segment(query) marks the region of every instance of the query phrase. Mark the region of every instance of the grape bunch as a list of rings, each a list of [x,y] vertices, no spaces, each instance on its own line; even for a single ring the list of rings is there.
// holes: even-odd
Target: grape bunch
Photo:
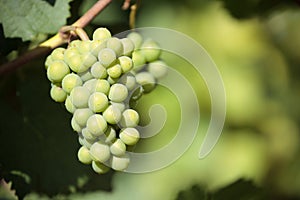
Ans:
[[[132,105],[144,94],[152,91],[155,87],[158,80],[166,75],[167,69],[165,62],[160,59],[161,50],[156,42],[151,39],[144,40],[140,34],[136,32],[131,32],[125,37],[121,39],[112,36],[109,30],[105,28],[99,28],[94,31],[92,40],[73,40],[66,49],[61,47],[55,49],[46,59],[45,64],[48,79],[51,81],[50,97],[57,102],[64,103],[66,110],[72,114],[71,125],[74,131],[78,132],[79,142],[82,146],[78,151],[78,157],[79,161],[85,164],[91,164],[94,171],[101,174],[106,172],[111,168],[117,171],[123,171],[129,166],[130,158],[128,151],[134,147],[140,138],[140,134],[136,127],[138,126],[140,118],[138,112],[134,110]]]

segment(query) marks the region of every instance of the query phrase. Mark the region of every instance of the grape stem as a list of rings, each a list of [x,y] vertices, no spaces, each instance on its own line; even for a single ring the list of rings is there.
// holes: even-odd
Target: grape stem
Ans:
[[[0,66],[0,75],[6,74],[15,70],[23,66],[31,60],[41,56],[45,55],[50,52],[51,52],[51,50],[63,44],[68,42],[68,38],[66,38],[66,35],[62,34],[61,29],[57,34],[47,40],[39,45],[39,46],[27,52],[14,60],[10,62],[8,62]],[[70,26],[78,28],[75,32],[79,32],[79,37],[84,40],[87,39],[87,34],[85,37],[84,34],[79,30],[81,29],[91,22],[102,10],[106,8],[106,6],[110,4],[112,0],[98,0],[89,10],[74,23]]]

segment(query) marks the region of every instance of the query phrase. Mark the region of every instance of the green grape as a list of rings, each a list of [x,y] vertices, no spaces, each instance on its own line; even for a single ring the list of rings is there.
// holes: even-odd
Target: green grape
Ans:
[[[62,87],[65,92],[70,93],[74,87],[79,86],[81,86],[83,83],[81,79],[77,74],[73,73],[67,75],[63,78],[62,83]]]
[[[119,40],[122,42],[123,48],[123,55],[127,56],[131,56],[132,52],[134,51],[135,47],[134,43],[128,38],[123,38]]]
[[[66,61],[68,65],[71,69],[72,71],[76,72],[80,72],[82,67],[82,60],[80,55],[73,55],[67,58],[65,58]]]
[[[122,69],[120,65],[121,64],[116,64],[111,67],[107,69],[107,73],[111,78],[116,79],[114,78],[118,78],[120,77],[122,73]]]
[[[149,39],[145,41],[144,42],[141,47],[141,51],[145,58],[147,62],[152,62],[158,59],[161,53],[161,50],[158,44],[154,41],[150,39]]]
[[[101,49],[105,48],[103,43],[105,42],[98,40],[93,40],[92,42],[91,40],[90,52],[96,57],[97,57]]]
[[[103,163],[109,159],[110,157],[110,149],[108,145],[101,142],[95,142],[90,148],[90,154],[93,160],[99,162]]]
[[[99,62],[95,62],[97,63],[94,63],[91,67],[90,71],[92,75],[94,78],[103,79],[107,77],[107,75],[106,68]]]
[[[106,138],[105,141],[106,144],[112,144],[116,139],[116,132],[115,130],[112,126],[108,126],[108,127],[105,133]]]
[[[89,107],[93,112],[98,113],[104,111],[108,106],[108,100],[107,96],[103,93],[99,92],[94,92],[90,97],[88,103]]]
[[[167,66],[165,62],[158,60],[159,61],[155,61],[148,64],[148,71],[157,79],[159,79],[165,76],[166,76],[167,72]]]
[[[121,83],[126,86],[129,91],[133,90],[133,89],[137,88],[136,79],[134,75],[132,74],[127,74],[121,77],[123,78],[120,79],[120,83]]]
[[[66,49],[64,53],[64,60],[67,64],[69,60],[69,58],[71,58],[73,56],[79,56],[80,54],[77,48],[75,47],[70,47]]]
[[[77,156],[79,161],[84,164],[90,164],[92,163],[92,159],[90,155],[89,150],[87,147],[83,146],[78,150]]]
[[[112,49],[108,48],[105,48],[101,50],[100,51],[98,55],[98,59],[101,64],[105,67],[107,67],[111,65],[116,59],[116,54]]]
[[[91,148],[91,147],[95,142],[94,141],[90,142],[92,141],[86,139],[86,138],[83,137],[81,140],[82,145],[89,149]]]
[[[86,140],[92,142],[93,144],[96,138],[86,127],[82,129],[81,133],[82,135]]]
[[[93,40],[100,40],[102,41],[107,39],[111,37],[111,34],[109,30],[105,28],[98,28],[94,31],[93,36]]]
[[[119,41],[121,40],[115,37],[113,37],[106,40],[106,47],[113,50],[116,54],[118,56],[122,55],[123,53],[123,45],[121,41]]]
[[[146,62],[145,56],[144,56],[140,50],[135,50],[132,54],[132,59],[134,67],[134,70],[138,71],[139,70],[144,67],[144,66]]]
[[[79,73],[78,74],[83,82],[85,82],[94,78],[90,71],[91,70],[89,70]]]
[[[135,110],[131,109],[126,109],[122,114],[121,120],[120,121],[120,125],[123,127],[136,127],[138,125],[139,121],[139,115]]]
[[[110,151],[113,155],[117,156],[121,156],[125,155],[126,150],[126,146],[122,140],[118,139],[110,146]]]
[[[92,161],[92,168],[96,173],[101,174],[107,173],[109,171],[109,167],[106,166],[100,162],[94,161]]]
[[[71,127],[72,127],[74,131],[78,132],[78,133],[82,131],[82,130],[81,126],[77,123],[74,117],[72,117],[71,122]]]
[[[57,102],[63,102],[65,101],[67,97],[67,93],[60,87],[57,86],[53,84],[50,91],[50,95],[53,100]]]
[[[138,84],[142,85],[143,88],[145,93],[152,91],[155,87],[156,82],[154,77],[151,73],[147,72],[141,72],[136,74],[136,80]]]
[[[87,88],[88,88],[88,89],[91,93],[96,92],[101,92],[107,95],[110,89],[110,85],[108,81],[104,80],[94,79],[92,79],[85,82],[83,86]]]
[[[110,104],[116,107],[122,112],[124,111],[126,106],[125,105],[123,102],[116,102],[110,101]]]
[[[125,128],[120,131],[120,135],[119,136],[122,141],[127,145],[135,145],[138,141],[140,137],[139,131],[137,129],[133,128]]]
[[[127,86],[125,86],[121,84],[117,83],[113,85],[112,85],[110,89],[109,94],[108,96],[110,100],[116,102],[120,102],[124,101],[127,97],[128,95],[128,91],[126,87]]]
[[[47,76],[50,81],[54,83],[56,83],[61,82],[64,77],[71,72],[68,66],[65,62],[60,60],[55,60],[57,61],[53,61],[49,66],[47,70]]]
[[[109,105],[103,113],[103,116],[106,121],[111,124],[116,124],[120,121],[121,117],[121,113],[120,109],[117,106],[111,105],[110,106]]]
[[[50,55],[48,56],[47,57],[45,63],[45,69],[47,70],[49,66],[50,66],[53,61],[51,55]]]
[[[77,71],[79,72],[82,72],[88,70],[93,64],[97,62],[97,58],[91,53],[89,52],[87,52],[81,55],[82,57],[82,65],[85,67],[82,67],[81,71]]]
[[[91,133],[96,136],[98,136],[103,135],[107,128],[107,123],[103,117],[99,114],[95,114],[91,116],[90,116],[88,120],[87,121],[87,126],[86,126]]]
[[[59,48],[54,49],[51,54],[51,57],[53,61],[56,60],[64,60],[64,53],[66,49],[61,47],[57,47]]]
[[[82,41],[78,39],[74,40],[72,40],[69,45],[69,47],[71,47],[75,48],[79,50],[81,45],[81,43]]]
[[[78,48],[80,53],[83,54],[89,52],[90,52],[91,46],[91,41],[87,40],[83,40],[85,41],[80,41]]]
[[[131,58],[127,56],[122,56],[118,58],[118,61],[121,67],[123,73],[126,73],[130,71],[133,67],[133,62]]]
[[[140,47],[142,44],[143,40],[142,36],[138,33],[136,32],[132,32],[128,34],[127,37],[129,39],[134,43],[135,49],[141,48]]]
[[[118,82],[119,79],[117,78],[113,78],[109,76],[108,76],[107,80],[110,85],[112,85]]]
[[[118,157],[120,156],[115,156],[113,155],[110,161],[112,169],[116,170],[117,171],[122,171],[126,169],[128,167],[130,160],[129,156],[126,153],[125,155]]]
[[[65,101],[65,106],[67,111],[73,114],[77,108],[75,107],[71,100],[70,96],[67,96],[66,100]]]
[[[82,108],[80,109],[76,109],[76,111],[75,111],[73,116],[79,126],[80,125],[81,127],[85,127],[86,125],[86,123],[88,119],[91,115],[93,115],[92,109],[91,111],[89,108]]]
[[[78,87],[74,87],[70,94],[71,101],[74,106],[78,108],[83,108],[88,107],[88,100],[90,96],[90,94],[89,90],[85,87],[81,86],[76,86]]]

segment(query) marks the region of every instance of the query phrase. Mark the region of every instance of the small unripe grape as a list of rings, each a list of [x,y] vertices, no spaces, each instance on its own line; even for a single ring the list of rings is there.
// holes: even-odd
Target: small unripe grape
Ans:
[[[109,94],[108,96],[110,100],[116,102],[120,102],[124,101],[127,97],[128,95],[128,91],[126,87],[127,86],[125,86],[121,84],[117,83],[113,85],[112,85],[110,89]]]
[[[67,75],[63,78],[62,83],[62,87],[65,92],[70,93],[74,87],[79,86],[81,86],[83,83],[81,79],[77,74],[73,73]]]
[[[131,109],[126,109],[122,114],[121,120],[120,121],[120,125],[123,127],[136,127],[138,125],[139,121],[139,115],[135,110]]]
[[[81,126],[77,123],[74,117],[72,117],[71,122],[71,127],[72,127],[74,131],[78,132],[78,133],[82,131],[82,130]]]
[[[65,62],[60,60],[55,60],[57,61],[53,61],[49,66],[47,70],[47,76],[50,81],[54,83],[61,82],[64,77],[71,72],[68,66]]]
[[[118,156],[123,156],[125,154],[126,150],[126,146],[122,140],[118,139],[110,146],[110,150],[113,155]]]
[[[123,55],[127,56],[131,56],[131,55],[135,48],[134,43],[128,38],[123,38],[119,40],[122,42],[123,46]]]
[[[97,62],[92,65],[90,70],[93,77],[96,78],[102,79],[107,77],[107,75],[106,68],[99,62]]]
[[[107,96],[103,93],[99,92],[94,92],[90,97],[88,102],[89,108],[94,112],[98,112],[96,113],[104,111],[108,106],[108,100]]]
[[[134,70],[139,70],[145,65],[146,61],[145,57],[140,50],[135,50],[132,54],[132,59],[134,66]]]
[[[67,111],[73,114],[75,112],[76,108],[72,102],[70,96],[67,96],[66,100],[65,101],[65,106]]]
[[[94,78],[90,71],[91,70],[86,70],[86,71],[79,73],[78,74],[83,82],[85,82]]]
[[[80,127],[85,127],[86,125],[86,123],[88,119],[93,113],[89,108],[82,108],[80,109],[76,109],[76,111],[75,111],[73,116],[75,119],[78,125],[82,126]]]
[[[63,102],[65,101],[67,97],[67,93],[60,87],[57,86],[53,84],[50,91],[50,95],[53,100],[57,102]]]
[[[121,40],[115,37],[111,37],[113,38],[110,38],[106,40],[106,44],[107,48],[109,48],[113,50],[116,54],[118,56],[122,55],[123,53],[123,45],[121,41],[119,41]]]
[[[90,116],[88,120],[87,121],[87,127],[88,129],[93,135],[98,136],[103,135],[107,128],[107,123],[103,117],[99,114],[95,114],[91,116]]]
[[[121,77],[123,78],[120,79],[120,83],[121,83],[126,86],[129,91],[130,91],[138,87],[136,83],[136,79],[134,75],[132,74],[127,74]]]
[[[95,142],[90,148],[90,154],[93,160],[95,161],[104,163],[106,161],[110,158],[110,150],[109,146],[101,142]]]
[[[121,112],[117,106],[111,105],[110,106],[109,105],[103,113],[103,116],[106,121],[111,124],[116,124],[120,121],[121,117]]]
[[[122,69],[122,72],[125,73],[129,72],[133,67],[133,62],[131,58],[127,56],[122,56],[118,58],[118,61]]]
[[[140,137],[140,135],[137,129],[133,128],[125,128],[120,131],[120,135],[119,136],[122,141],[127,145],[135,145],[138,141]]]
[[[77,56],[81,55],[80,54],[77,48],[73,47],[71,47],[67,48],[64,52],[64,60],[67,64],[69,59],[69,58],[75,55]]]
[[[110,144],[114,142],[116,139],[116,132],[114,128],[110,126],[109,125],[105,133],[106,138],[105,141],[106,144]]]
[[[100,40],[102,41],[107,39],[111,37],[111,34],[109,30],[105,28],[98,28],[94,31],[93,36],[93,40]]]
[[[75,107],[79,108],[83,108],[88,107],[88,100],[90,96],[90,94],[89,90],[85,87],[81,86],[74,87],[70,94],[71,101]]]
[[[61,47],[57,47],[59,48],[54,49],[51,54],[51,57],[53,61],[56,60],[64,60],[64,53],[66,49]]]
[[[83,146],[78,150],[78,155],[77,153],[78,159],[79,161],[84,164],[90,164],[92,163],[92,159],[90,155],[89,150],[87,147]]]
[[[129,39],[134,43],[135,49],[141,48],[140,47],[142,44],[143,40],[142,36],[138,33],[136,32],[132,32],[128,34],[127,37]]]
[[[92,161],[92,167],[95,172],[99,174],[103,174],[109,171],[110,168],[106,166],[100,162],[94,161]]]
[[[112,78],[116,78],[120,77],[122,73],[122,69],[120,65],[121,64],[116,64],[111,67],[107,69],[107,74]]]
[[[128,167],[130,160],[129,156],[126,154],[122,156],[119,156],[121,157],[115,156],[113,155],[110,162],[111,162],[111,165],[112,169],[116,170],[117,171],[122,171],[126,169]]]
[[[81,71],[82,65],[82,60],[80,55],[73,55],[69,57],[68,56],[66,63],[67,61],[68,66],[70,67],[72,71],[76,72],[76,73]]]
[[[108,48],[105,48],[101,50],[100,51],[98,55],[98,59],[101,64],[105,67],[107,67],[111,65],[116,59],[116,54],[112,49]]]
[[[155,79],[151,73],[147,72],[141,72],[136,74],[136,79],[137,83],[138,83],[143,86],[144,92],[148,92],[152,91],[155,87],[156,82]]]
[[[148,64],[148,71],[157,79],[159,79],[165,76],[166,76],[167,72],[167,66],[165,62],[161,61],[155,61]]]
[[[149,39],[149,40],[144,41],[144,42],[141,47],[141,51],[143,55],[144,55],[147,62],[151,62],[157,60],[159,57],[161,53],[161,50],[158,44],[154,41]]]

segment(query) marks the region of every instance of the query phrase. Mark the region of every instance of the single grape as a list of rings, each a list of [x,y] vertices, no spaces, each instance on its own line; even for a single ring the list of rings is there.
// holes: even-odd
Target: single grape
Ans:
[[[110,85],[113,85],[118,82],[119,78],[113,78],[109,76],[108,76],[107,80]]]
[[[130,162],[130,159],[128,155],[126,154],[122,156],[115,156],[113,155],[110,161],[112,169],[116,170],[117,171],[121,171],[125,170],[128,166]]]
[[[129,91],[130,91],[138,87],[136,83],[136,79],[134,75],[132,74],[126,74],[120,79],[120,83],[121,83],[126,86]]]
[[[77,48],[75,47],[68,47],[64,52],[64,60],[67,64],[69,59],[69,58],[75,55],[77,56],[81,55],[80,54]]]
[[[107,77],[107,75],[106,68],[99,62],[95,62],[97,63],[94,63],[91,67],[90,71],[92,75],[94,78],[103,79]]]
[[[88,120],[87,121],[87,126],[86,126],[91,133],[96,136],[100,136],[101,135],[106,131],[107,127],[107,123],[103,117],[99,114],[93,114],[95,115],[90,116]]]
[[[107,96],[103,93],[99,92],[94,92],[90,97],[88,103],[90,109],[94,112],[98,113],[104,111],[108,106],[108,100]]]
[[[110,146],[110,151],[113,155],[117,156],[121,156],[125,155],[126,150],[126,146],[122,140],[118,139]]]
[[[78,74],[83,82],[85,82],[94,78],[90,71],[91,70],[86,70],[86,71],[79,73]]]
[[[110,100],[116,102],[120,102],[124,101],[127,97],[128,95],[128,91],[126,87],[127,86],[125,86],[121,84],[117,83],[113,85],[112,85],[110,89],[109,94],[108,96]]]
[[[131,55],[135,48],[134,43],[128,38],[123,38],[119,40],[122,42],[123,48],[123,55],[127,56],[131,56]]]
[[[82,64],[83,66],[81,70],[82,71],[79,71],[77,72],[82,72],[88,70],[93,64],[97,62],[97,58],[91,53],[89,52],[87,52],[81,55],[82,59]]]
[[[141,51],[145,58],[147,62],[152,62],[158,59],[161,53],[161,50],[159,46],[154,40],[149,39],[145,41],[144,42],[141,47]]]
[[[121,113],[120,109],[117,106],[111,105],[110,106],[109,105],[103,113],[103,116],[106,121],[111,124],[116,124],[120,121],[121,117]]]
[[[121,64],[116,64],[111,67],[107,69],[107,73],[111,78],[116,79],[114,78],[118,78],[120,77],[122,73],[122,69],[120,65]]]
[[[75,48],[79,50],[81,45],[81,43],[82,41],[78,39],[74,40],[72,40],[69,45],[69,49],[70,47]]]
[[[88,101],[90,96],[90,92],[89,91],[86,87],[82,86],[76,86],[78,87],[74,87],[70,94],[71,101],[74,106],[78,108],[83,108],[88,107]]]
[[[110,149],[108,145],[101,142],[95,142],[90,148],[90,154],[93,160],[95,161],[104,163],[106,161],[110,158]]]
[[[121,102],[116,102],[110,101],[110,104],[118,108],[121,112],[122,113],[125,109],[126,108],[125,103]]]
[[[88,119],[91,115],[93,115],[92,109],[91,111],[89,108],[82,108],[80,109],[76,109],[76,111],[75,111],[73,116],[75,119],[78,125],[82,126],[80,127],[85,127],[86,125],[86,123]]]
[[[134,43],[135,49],[141,48],[140,47],[142,44],[143,40],[142,36],[138,33],[136,32],[132,32],[128,34],[127,37],[129,39]]]
[[[51,54],[51,57],[53,61],[56,60],[64,60],[64,53],[66,49],[61,47],[57,47],[59,48],[54,49]]]
[[[100,162],[94,161],[92,161],[92,167],[95,172],[99,174],[103,174],[109,171],[110,168],[106,166]]]
[[[148,64],[148,71],[157,79],[159,79],[165,76],[166,76],[167,72],[167,66],[165,62],[158,60],[159,61],[155,61]]]
[[[105,67],[107,67],[111,65],[116,59],[116,54],[112,49],[108,48],[105,48],[101,50],[100,51],[98,55],[98,59],[101,64]]]
[[[120,121],[120,125],[123,127],[136,127],[138,125],[139,121],[139,115],[135,110],[131,109],[126,109],[122,114],[121,120]]]
[[[134,70],[138,71],[143,68],[146,62],[145,56],[144,56],[140,50],[135,50],[132,54],[132,59],[134,67]]]
[[[145,93],[152,91],[155,87],[156,82],[154,77],[151,73],[147,72],[141,72],[136,74],[136,79],[137,83],[139,83],[143,88]]]
[[[109,30],[105,28],[98,28],[94,31],[93,36],[93,40],[100,40],[102,41],[107,39],[111,37],[111,34]]]
[[[118,58],[118,61],[122,69],[122,72],[125,73],[129,72],[133,67],[133,62],[131,58],[127,56],[122,56]]]
[[[60,60],[55,60],[57,61],[53,61],[49,66],[47,70],[47,76],[50,81],[54,83],[56,83],[61,82],[64,77],[71,72],[68,66],[65,62]]]
[[[49,66],[50,66],[53,61],[51,55],[50,55],[48,56],[47,57],[45,63],[45,69],[47,70]]]
[[[125,128],[120,131],[120,135],[119,136],[122,141],[127,145],[135,145],[138,141],[140,137],[139,131],[135,128]]]
[[[82,59],[80,55],[79,54],[77,55],[72,55],[70,56],[71,57],[65,58],[66,62],[71,69],[72,71],[76,72],[80,72],[82,68]]]
[[[106,138],[104,142],[107,144],[112,144],[116,139],[116,133],[115,129],[111,126],[108,126],[108,127],[105,133]]]
[[[88,141],[92,143],[94,143],[94,142],[96,138],[86,127],[82,129],[81,133],[84,138]]]
[[[63,78],[62,83],[62,87],[65,92],[70,93],[74,87],[79,86],[81,86],[83,83],[81,79],[77,74],[73,73],[67,75]]]
[[[103,41],[97,40],[93,40],[92,42],[91,40],[90,52],[96,57],[97,57],[101,49],[105,48],[103,44]]]
[[[72,117],[71,122],[71,126],[75,132],[76,131],[78,133],[82,131],[82,130],[81,126],[77,123],[74,117]]]
[[[65,106],[67,111],[73,114],[77,108],[75,107],[71,100],[70,96],[67,96],[66,100],[65,101]]]
[[[83,146],[78,150],[78,152],[77,156],[79,161],[84,164],[90,164],[92,163],[92,159],[90,155],[89,150],[87,147]]]
[[[63,102],[65,101],[67,97],[67,93],[60,87],[59,87],[55,85],[53,83],[50,91],[50,95],[53,100],[57,102]]]
[[[83,40],[85,41],[80,41],[78,48],[78,49],[81,54],[86,54],[84,53],[90,52],[91,46],[91,41],[89,40]]]
[[[121,41],[119,41],[121,40],[115,37],[112,37],[106,40],[106,44],[107,48],[111,49],[115,52],[117,56],[121,56],[123,53],[123,45]]]

